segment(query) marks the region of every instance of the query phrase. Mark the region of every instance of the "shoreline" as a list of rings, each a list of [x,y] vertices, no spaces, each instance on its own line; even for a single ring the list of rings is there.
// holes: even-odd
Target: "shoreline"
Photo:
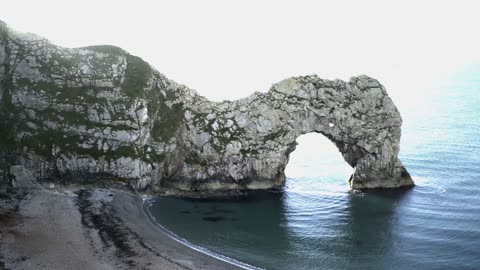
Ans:
[[[143,207],[145,216],[147,217],[154,226],[164,234],[168,236],[179,243],[189,248],[206,255],[218,260],[234,265],[242,269],[251,270],[262,270],[263,268],[256,267],[229,257],[215,252],[203,247],[194,244],[183,238],[182,238],[166,228],[156,221],[155,217],[149,212],[148,207],[148,199],[143,199]]]
[[[145,211],[144,199],[138,195],[119,189],[107,189],[92,187],[74,188],[70,187],[52,188],[48,189],[38,184],[30,184],[17,187],[15,193],[8,198],[0,198],[0,270],[7,269],[213,269],[248,269],[241,265],[209,253],[183,242],[169,234],[150,219]]]

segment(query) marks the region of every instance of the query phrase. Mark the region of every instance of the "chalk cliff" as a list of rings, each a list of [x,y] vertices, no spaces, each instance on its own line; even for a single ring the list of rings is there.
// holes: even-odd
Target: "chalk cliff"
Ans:
[[[345,160],[354,170],[349,182],[353,189],[376,188],[391,188],[413,185],[412,179],[398,158],[402,119],[384,87],[376,80],[367,76],[352,77],[348,82],[337,80],[325,80],[313,75],[286,79],[272,86],[267,93],[255,93],[246,98],[234,101],[212,102],[199,95],[195,91],[168,79],[141,59],[115,46],[96,46],[72,49],[59,47],[36,35],[15,32],[0,21],[0,170],[0,186],[15,185],[15,178],[27,174],[39,179],[60,179],[64,182],[113,180],[129,183],[137,189],[155,191],[163,190],[195,192],[199,191],[265,189],[281,187],[285,181],[284,169],[300,135],[311,132],[321,133],[335,143]]]

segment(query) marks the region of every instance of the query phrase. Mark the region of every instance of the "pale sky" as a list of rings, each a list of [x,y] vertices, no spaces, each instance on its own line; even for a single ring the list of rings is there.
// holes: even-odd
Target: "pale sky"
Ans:
[[[471,65],[480,63],[480,5],[473,1],[321,1],[224,1],[109,1],[93,0],[71,1],[41,1],[3,0],[0,5],[0,19],[19,31],[32,32],[45,37],[58,45],[72,47],[101,44],[117,45],[146,60],[169,78],[186,85],[213,100],[234,99],[247,96],[256,91],[266,92],[273,83],[291,76],[315,74],[328,79],[338,78],[347,80],[352,76],[364,74],[377,78],[387,89],[400,111],[405,122],[422,121],[412,110],[433,110],[424,106],[440,85],[446,82],[459,71]],[[326,144],[313,148],[315,136],[304,136],[305,145],[315,154],[337,152],[336,159],[341,160],[340,154],[335,150],[327,151]],[[304,155],[308,150],[300,150]]]
[[[461,1],[253,1],[103,1],[99,0],[67,1],[1,1],[0,19],[18,30],[36,33],[47,38],[58,45],[73,47],[97,44],[113,44],[124,48],[132,53],[142,57],[171,79],[195,89],[201,94],[216,100],[244,97],[255,91],[267,91],[271,84],[294,75],[318,74],[322,77],[346,79],[353,75],[366,74],[377,78],[391,91],[409,91],[413,84],[424,87],[463,66],[480,61],[479,15],[480,3]]]
[[[418,106],[423,93],[434,90],[436,85],[466,66],[480,62],[479,5],[472,1],[247,1],[106,1],[97,0],[69,1],[30,1],[14,0],[1,3],[0,18],[15,29],[38,34],[47,38],[58,45],[74,47],[98,44],[110,44],[119,46],[144,59],[170,78],[197,90],[201,94],[213,100],[234,99],[247,96],[255,91],[265,92],[274,83],[291,76],[315,74],[328,79],[338,78],[347,80],[352,76],[364,74],[377,78],[383,83],[400,109]],[[412,101],[411,94],[420,96]]]

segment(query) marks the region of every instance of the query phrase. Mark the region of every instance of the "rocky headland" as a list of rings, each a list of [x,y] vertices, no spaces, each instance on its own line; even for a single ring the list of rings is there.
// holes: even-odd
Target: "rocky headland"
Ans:
[[[35,35],[16,32],[0,21],[0,128],[2,136],[0,143],[0,186],[4,189],[14,186],[19,178],[31,178],[37,181],[56,181],[64,184],[79,183],[120,183],[140,191],[186,195],[207,192],[278,188],[283,186],[285,181],[284,169],[300,135],[312,132],[321,133],[333,142],[354,171],[349,181],[352,189],[381,188],[393,188],[413,185],[412,179],[398,158],[402,119],[397,109],[384,88],[378,81],[367,76],[354,77],[347,81],[322,79],[315,75],[288,78],[274,85],[265,93],[257,92],[248,97],[234,101],[212,102],[185,86],[171,81],[140,58],[114,46],[95,46],[79,48],[65,48],[53,45],[46,39]]]

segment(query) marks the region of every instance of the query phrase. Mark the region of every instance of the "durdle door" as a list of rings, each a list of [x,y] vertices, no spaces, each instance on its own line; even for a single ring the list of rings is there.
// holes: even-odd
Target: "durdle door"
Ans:
[[[203,192],[277,188],[283,186],[285,179],[284,169],[300,135],[312,132],[321,133],[335,143],[345,160],[354,170],[349,182],[352,189],[381,188],[393,188],[413,185],[412,179],[398,158],[402,119],[384,87],[376,80],[367,76],[352,77],[348,82],[337,80],[325,80],[314,75],[289,78],[273,85],[267,93],[255,93],[248,97],[234,101],[212,102],[199,95],[195,91],[168,79],[141,59],[115,46],[96,46],[72,49],[55,46],[42,37],[15,32],[0,21],[0,128],[2,135],[0,146],[0,188],[15,184],[15,177],[32,177],[38,179],[62,179],[64,183],[79,181],[117,181],[127,183],[139,190],[182,192]]]

